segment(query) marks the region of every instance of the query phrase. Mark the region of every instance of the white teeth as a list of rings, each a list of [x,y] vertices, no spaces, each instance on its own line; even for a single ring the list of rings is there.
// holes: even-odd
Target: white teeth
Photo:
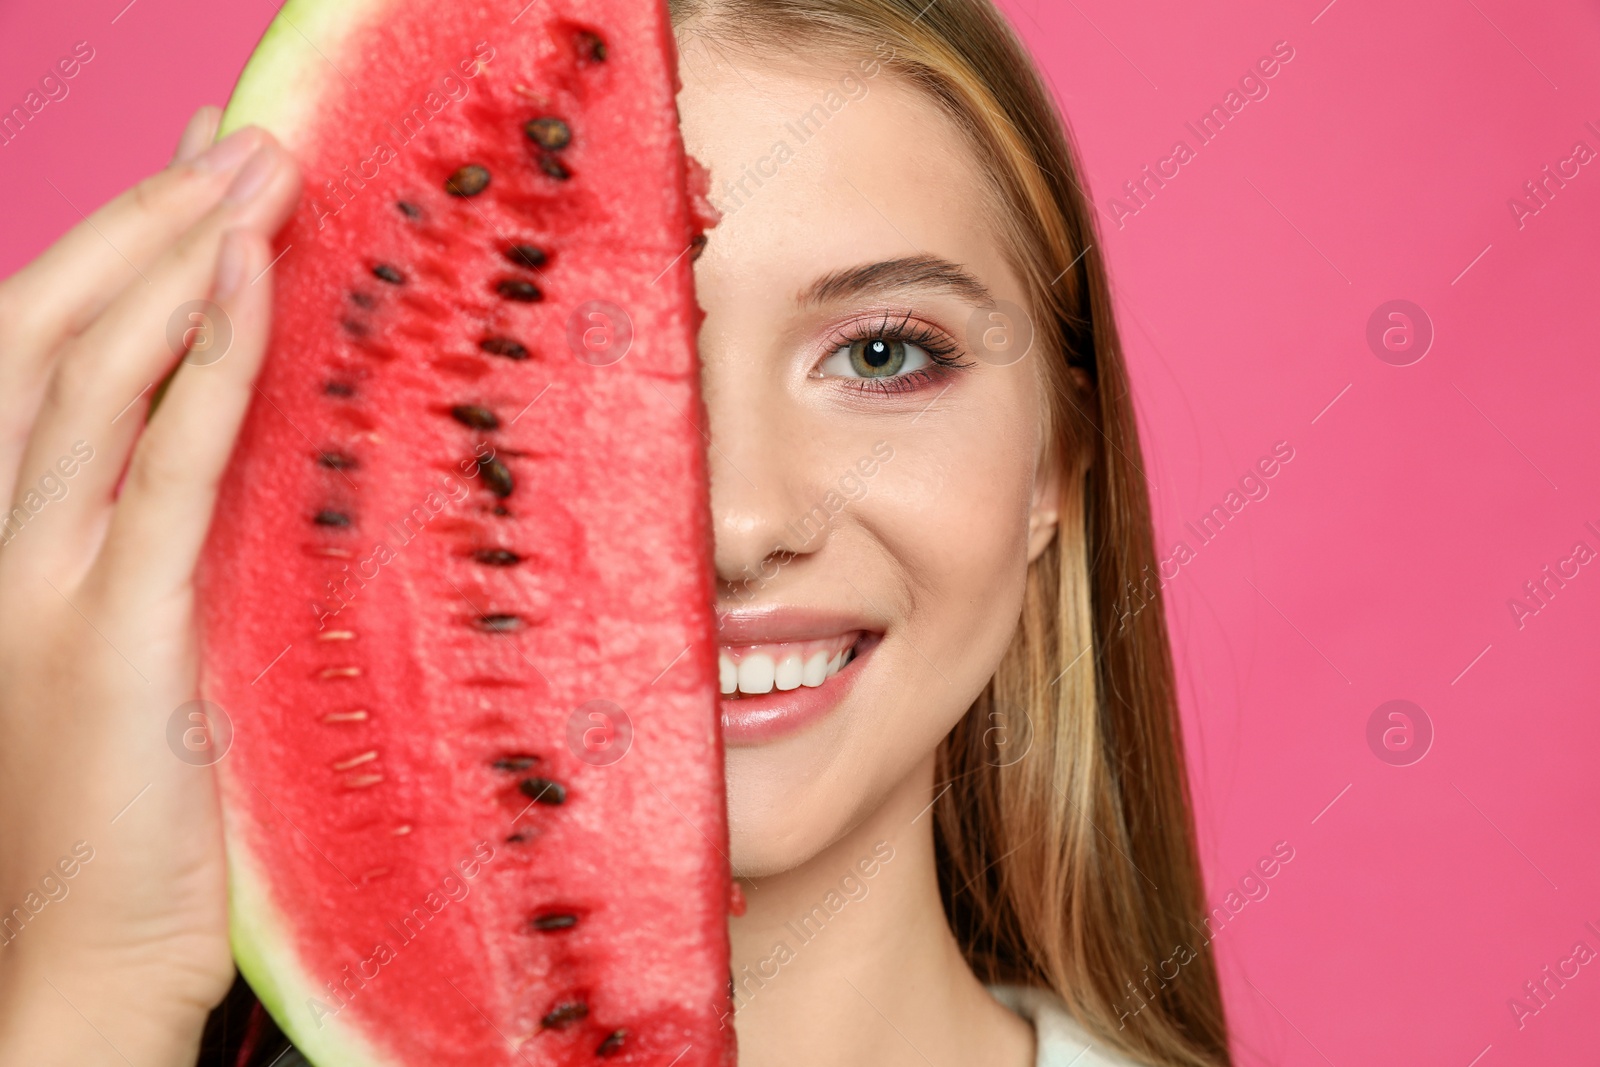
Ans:
[[[773,659],[764,653],[754,653],[746,656],[739,662],[738,671],[739,691],[748,694],[764,694],[773,690],[775,678],[775,667]]]
[[[811,688],[821,686],[853,659],[853,649],[845,649],[831,655],[825,651],[814,651],[808,656],[795,646],[771,645],[766,647],[772,650],[759,652],[747,646],[742,657],[736,659],[726,651],[719,652],[719,688],[723,695],[743,694],[758,695],[777,691],[790,691],[803,686]]]
[[[801,685],[803,669],[801,657],[798,652],[786,654],[777,664],[775,671],[775,682],[776,688],[782,691],[789,691],[797,688]]]

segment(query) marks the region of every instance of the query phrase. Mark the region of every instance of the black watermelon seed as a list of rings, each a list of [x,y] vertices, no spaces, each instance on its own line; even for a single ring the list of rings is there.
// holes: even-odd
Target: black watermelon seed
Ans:
[[[358,291],[354,291],[350,293],[350,299],[358,306],[364,309],[370,309],[376,306],[376,301],[372,296],[366,293]]]
[[[627,1034],[626,1029],[617,1029],[605,1038],[596,1050],[596,1055],[602,1057],[609,1057],[620,1051],[625,1041]]]
[[[500,296],[510,300],[521,302],[537,302],[542,300],[543,296],[542,291],[532,283],[521,279],[505,279],[497,282],[496,289]]]
[[[322,466],[336,470],[354,469],[357,465],[355,458],[344,453],[323,451],[319,456],[319,462]]]
[[[702,233],[695,236],[690,243],[690,256],[691,262],[697,260],[705,249],[708,239],[706,235]]]
[[[574,36],[577,46],[580,58],[593,62],[604,62],[607,57],[607,51],[605,43],[600,36],[590,31],[580,31]]]
[[[500,460],[491,458],[478,460],[478,471],[491,491],[498,497],[504,498],[512,494],[514,486],[513,480],[508,468]]]
[[[538,268],[544,265],[547,260],[546,253],[538,247],[530,244],[515,244],[506,249],[504,255],[512,264],[533,268]]]
[[[497,429],[500,423],[496,415],[488,408],[476,405],[457,405],[451,408],[451,416],[461,424],[472,428],[490,430]]]
[[[587,1017],[589,1011],[588,1004],[581,1002],[567,1002],[558,1005],[543,1017],[541,1021],[541,1026],[546,1029],[563,1029]]]
[[[536,917],[532,922],[535,929],[542,931],[555,931],[573,928],[577,923],[577,917],[571,914],[553,913]]]
[[[521,843],[529,840],[528,835],[518,832],[507,836],[505,839],[507,843]]]
[[[565,148],[571,141],[571,130],[567,123],[559,119],[551,117],[543,117],[527,122],[524,128],[528,137],[542,148],[555,151]]]
[[[549,154],[541,154],[538,161],[540,169],[543,173],[557,180],[565,181],[571,177],[571,171],[559,160]]]
[[[510,514],[509,510],[502,505],[498,505],[492,509],[492,513],[497,516],[509,516]]]
[[[525,346],[518,342],[508,338],[500,337],[489,337],[479,342],[480,349],[488,353],[516,360],[523,360],[528,358],[529,353]]]
[[[491,566],[510,566],[521,562],[521,558],[517,553],[504,549],[480,549],[474,553],[474,558],[477,562]]]
[[[324,392],[328,395],[342,397],[349,397],[354,395],[354,387],[346,383],[334,381],[330,381],[324,384]]]
[[[514,756],[497,759],[493,762],[492,766],[495,770],[507,772],[518,772],[528,769],[538,761],[537,757],[531,756]]]
[[[357,337],[366,336],[368,332],[366,324],[357,320],[346,318],[341,321],[341,324],[346,331],[352,335]]]
[[[395,285],[404,284],[404,276],[398,269],[386,264],[378,264],[372,268],[372,274],[379,279],[387,283]]]
[[[396,204],[397,208],[407,217],[413,219],[419,219],[422,215],[422,211],[418,206],[406,201],[398,201]]]
[[[565,787],[553,781],[540,777],[530,777],[519,782],[519,789],[523,794],[536,802],[552,806],[559,806],[565,803],[566,797]]]
[[[479,164],[469,164],[458,169],[446,181],[445,186],[448,193],[458,197],[472,197],[481,193],[490,183],[490,172]]]
[[[479,630],[490,633],[509,633],[523,629],[527,623],[521,617],[513,614],[488,614],[479,616],[473,620],[473,625]]]
[[[321,510],[314,515],[313,520],[317,525],[333,527],[348,527],[351,523],[351,519],[347,514],[333,510]]]

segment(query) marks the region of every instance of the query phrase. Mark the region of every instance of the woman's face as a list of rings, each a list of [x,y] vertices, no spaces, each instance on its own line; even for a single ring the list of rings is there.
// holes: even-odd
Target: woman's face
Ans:
[[[1022,282],[1007,262],[977,160],[954,124],[929,100],[873,62],[799,65],[736,55],[691,37],[682,44],[680,111],[688,150],[711,170],[713,202],[724,212],[695,268],[699,297],[707,315],[699,337],[708,412],[733,866],[756,878],[799,865],[839,838],[912,779],[991,677],[1018,623],[1027,565],[1054,533],[1052,471],[1041,465],[1043,382],[1037,357],[1021,358],[1002,308],[1024,305]]]

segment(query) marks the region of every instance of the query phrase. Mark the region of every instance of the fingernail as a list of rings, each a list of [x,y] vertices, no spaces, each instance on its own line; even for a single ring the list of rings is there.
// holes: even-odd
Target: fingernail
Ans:
[[[237,230],[229,230],[223,235],[214,274],[213,299],[225,302],[243,287],[248,266],[248,251],[243,234]]]
[[[251,199],[260,192],[275,172],[278,161],[271,151],[263,148],[256,152],[234,178],[225,195],[225,202],[242,203]]]
[[[192,161],[204,150],[213,137],[219,112],[215,107],[206,106],[197,109],[186,125],[169,164],[175,166]]]
[[[247,127],[230,134],[212,146],[195,160],[196,166],[212,172],[222,172],[234,169],[246,160],[259,144],[259,136],[253,128]]]

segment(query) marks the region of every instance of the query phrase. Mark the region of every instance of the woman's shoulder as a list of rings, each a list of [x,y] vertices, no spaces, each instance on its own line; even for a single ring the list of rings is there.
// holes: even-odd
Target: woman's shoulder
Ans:
[[[1143,1067],[1138,1062],[1094,1039],[1076,1022],[1060,999],[1050,990],[1008,985],[989,986],[990,991],[999,1002],[1031,1023],[1035,1030],[1037,1046],[1036,1067]]]

